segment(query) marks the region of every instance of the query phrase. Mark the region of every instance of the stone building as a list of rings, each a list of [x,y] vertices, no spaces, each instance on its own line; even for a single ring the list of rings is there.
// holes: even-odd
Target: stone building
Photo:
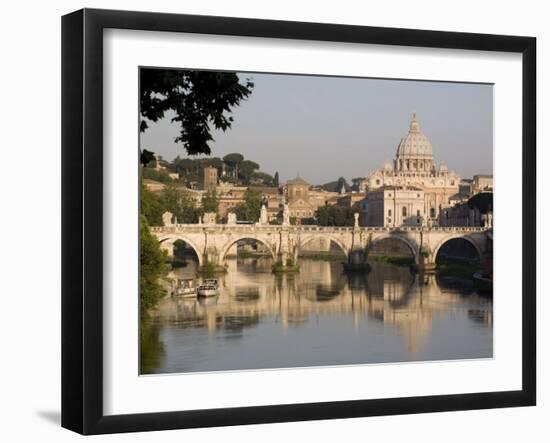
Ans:
[[[473,193],[477,193],[485,191],[493,191],[493,175],[480,174],[473,176]]]
[[[360,193],[354,192],[348,192],[340,195],[337,199],[337,206],[348,208],[358,208],[358,203],[366,196]]]
[[[208,166],[203,169],[203,190],[210,191],[215,191],[218,183],[218,171],[216,167]]]
[[[223,220],[229,212],[241,203],[245,202],[247,187],[243,186],[235,186],[229,183],[222,182],[215,188],[218,200],[218,216]]]
[[[419,188],[410,186],[384,186],[368,193],[363,205],[359,206],[363,209],[362,219],[362,223],[367,226],[381,226],[388,227],[411,226],[420,226],[425,224],[426,218],[425,196],[423,190]]]
[[[283,194],[287,201],[291,217],[295,218],[299,224],[305,219],[311,219],[315,217],[315,211],[321,206],[333,204],[337,204],[337,199],[342,196],[337,192],[330,192],[320,189],[312,189],[311,185],[300,177],[296,177],[295,179],[287,181],[283,188]]]
[[[412,215],[407,208],[407,216],[398,215],[393,212],[391,224],[394,225],[402,217],[410,222],[414,221],[416,217],[423,217],[427,223],[436,223],[443,209],[450,206],[449,198],[458,193],[460,178],[457,174],[448,170],[446,165],[442,160],[437,167],[433,154],[432,144],[421,131],[417,119],[413,115],[408,132],[400,141],[393,164],[387,161],[383,168],[376,170],[363,180],[359,187],[367,192],[367,201],[363,203],[362,207],[367,214],[362,216],[362,220],[368,219],[370,224],[375,220],[382,221],[379,212],[380,204],[378,199],[389,195],[385,191],[392,187],[402,190],[398,193],[408,201],[409,197],[404,196],[410,194]],[[376,194],[370,200],[368,194],[382,189],[384,192]],[[388,209],[395,202],[389,201],[384,203],[384,207]],[[423,201],[421,206],[416,195],[422,195]],[[384,227],[388,222],[387,212],[384,217]],[[371,218],[368,214],[371,210],[375,213]],[[370,209],[370,201],[374,206]],[[395,200],[395,194],[390,200]],[[420,210],[420,215],[416,215]]]
[[[261,194],[263,203],[265,205],[266,209],[267,218],[268,222],[279,220],[278,219],[284,203],[284,198],[278,187],[260,186],[251,186],[248,188],[252,191],[258,192]]]

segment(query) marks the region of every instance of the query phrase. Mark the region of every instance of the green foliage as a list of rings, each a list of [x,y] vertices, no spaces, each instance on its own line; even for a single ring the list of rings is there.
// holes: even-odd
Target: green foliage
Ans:
[[[172,183],[173,179],[169,176],[167,172],[163,170],[159,170],[152,168],[148,167],[144,167],[142,170],[142,178],[147,179],[154,180],[163,183]]]
[[[274,183],[275,183],[274,178],[270,175],[266,173],[260,171],[256,171],[251,174],[250,179],[249,181],[252,182],[266,186],[275,186]]]
[[[316,252],[305,252],[301,254],[301,256],[310,260],[318,261],[339,262],[346,260],[346,255],[341,251],[337,252],[333,252],[327,251],[328,252],[321,251]]]
[[[142,318],[147,316],[148,310],[156,306],[159,300],[163,297],[165,293],[159,281],[161,277],[165,275],[166,271],[166,267],[165,263],[166,257],[166,253],[161,250],[157,239],[150,233],[149,226],[145,217],[141,214],[140,219],[140,310]]]
[[[480,266],[476,264],[460,261],[458,260],[447,259],[443,260],[439,260],[437,264],[436,270],[440,275],[460,277],[467,278],[471,278],[476,271],[480,270]]]
[[[140,113],[142,118],[140,124],[140,130],[144,131],[148,126],[146,120],[155,122],[163,118],[168,110],[176,112],[171,122],[177,122],[180,126],[179,136],[175,139],[176,143],[181,142],[189,155],[202,154],[211,154],[208,142],[212,141],[211,128],[225,131],[230,128],[234,118],[228,115],[232,109],[249,96],[254,86],[251,80],[247,78],[242,85],[236,72],[223,72],[167,69],[143,68],[140,71]]]
[[[186,243],[182,240],[179,239],[175,241],[173,245],[174,249],[174,258],[184,259],[185,258],[185,254],[188,248]]]
[[[150,191],[144,186],[143,181],[141,181],[140,203],[140,207],[141,215],[145,217],[149,225],[154,226],[163,226],[162,215],[164,211],[162,202],[158,195]]]
[[[140,161],[141,165],[146,166],[150,165],[154,167],[155,165],[156,167],[156,162],[155,157],[153,152],[146,149],[143,149],[140,154]]]
[[[180,189],[174,184],[169,184],[163,190],[161,194],[161,202],[162,200],[164,210],[172,213],[177,219],[177,223],[197,223],[200,212],[201,209],[197,208],[195,200],[186,192]]]
[[[227,164],[230,168],[235,169],[238,165],[240,162],[244,160],[244,156],[242,154],[238,153],[230,153],[223,157],[223,162]]]
[[[247,185],[252,183],[259,184],[266,186],[275,186],[275,179],[267,173],[259,171],[260,165],[253,161],[244,159],[243,155],[239,153],[231,153],[222,158],[216,157],[199,158],[177,157],[171,162],[159,162],[169,171],[179,173],[179,183],[186,184],[193,182],[201,182],[203,178],[204,168],[210,166],[218,169],[218,175],[222,181],[233,183],[237,185],[242,184]],[[167,171],[154,169],[154,167],[148,167],[144,169],[144,177],[164,183],[170,183],[174,181],[168,174]],[[226,168],[226,175],[222,177],[222,171],[225,164]]]
[[[321,226],[354,226],[354,211],[350,208],[346,208],[338,206],[334,206],[324,205],[326,206],[319,207],[316,212],[316,216],[317,224]]]
[[[244,160],[239,163],[238,168],[238,178],[245,184],[250,184],[250,179],[253,173],[260,167],[259,164],[254,162],[250,160]]]
[[[202,213],[211,212],[218,213],[218,203],[219,201],[215,191],[209,191],[202,199]]]
[[[259,220],[262,203],[262,196],[260,192],[248,189],[246,193],[245,202],[240,204],[236,206],[235,211],[238,220],[243,221],[255,221]]]
[[[369,255],[368,260],[371,261],[391,264],[396,266],[400,266],[407,267],[415,265],[414,257],[409,256],[405,256],[373,255]]]
[[[296,225],[297,223],[297,218],[295,216],[291,216],[289,220],[291,225]]]
[[[331,192],[340,192],[342,185],[344,185],[345,191],[348,192],[351,188],[349,184],[347,182],[345,178],[341,177],[338,180],[326,183],[322,185],[321,186],[322,189]]]
[[[272,272],[275,273],[292,273],[299,272],[299,265],[295,264],[294,260],[291,257],[287,258],[286,262],[284,263],[280,260],[276,261],[272,266]]]
[[[207,278],[213,278],[215,275],[216,267],[214,263],[209,261],[202,266],[201,273]]]
[[[485,214],[493,210],[493,192],[482,192],[475,195],[469,199],[467,204],[470,209],[474,209],[477,208],[481,214]]]
[[[279,175],[278,171],[276,171],[274,177],[273,182],[273,186],[278,187],[279,187]]]
[[[160,334],[159,327],[152,325],[150,321],[146,318],[142,318],[140,324],[140,354],[139,358],[140,370],[140,374],[152,374],[160,367],[161,359],[165,353],[163,342],[160,339]]]

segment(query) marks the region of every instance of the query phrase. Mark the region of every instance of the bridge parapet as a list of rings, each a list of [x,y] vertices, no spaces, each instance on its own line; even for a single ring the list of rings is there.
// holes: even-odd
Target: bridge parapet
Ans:
[[[292,225],[288,226],[278,225],[262,225],[258,224],[242,225],[214,224],[177,224],[168,226],[151,226],[151,232],[158,233],[189,232],[201,232],[205,230],[216,230],[228,232],[248,232],[246,231],[267,232],[280,231],[284,230],[288,232],[298,232],[345,233],[349,233],[354,231],[379,233],[380,232],[392,233],[407,232],[422,232],[426,233],[433,232],[451,233],[458,232],[481,232],[492,231],[492,228],[480,227],[454,227],[450,226],[440,227],[410,227],[406,226],[400,227],[362,227],[358,228],[348,227],[331,227],[312,225]]]

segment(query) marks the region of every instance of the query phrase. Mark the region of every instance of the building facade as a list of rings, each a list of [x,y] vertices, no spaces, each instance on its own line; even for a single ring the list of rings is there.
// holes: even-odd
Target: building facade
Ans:
[[[443,210],[451,205],[450,198],[459,192],[460,177],[456,173],[449,171],[443,160],[437,165],[433,155],[433,150],[431,142],[421,131],[417,118],[413,116],[407,133],[400,141],[393,164],[388,162],[380,169],[374,171],[359,184],[359,189],[367,193],[366,201],[362,202],[361,209],[367,214],[362,214],[361,219],[371,226],[399,226],[400,221],[417,224],[420,217],[420,223],[431,224],[437,224],[439,217]],[[391,223],[386,212],[392,209]],[[386,210],[383,218],[380,212],[382,207]],[[389,200],[381,203],[380,198]],[[407,208],[404,216],[403,207]],[[368,212],[374,212],[371,217]],[[393,212],[398,208],[398,213]]]
[[[208,166],[203,169],[203,190],[210,192],[215,191],[218,184],[218,171],[216,167]]]
[[[423,189],[409,186],[385,186],[368,193],[364,203],[365,209],[362,221],[364,225],[369,226],[399,227],[400,226],[422,226],[426,221],[425,198]]]

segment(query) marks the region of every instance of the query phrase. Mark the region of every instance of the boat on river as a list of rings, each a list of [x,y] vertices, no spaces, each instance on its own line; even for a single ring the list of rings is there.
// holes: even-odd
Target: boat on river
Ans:
[[[219,285],[217,279],[205,279],[201,285],[197,289],[197,295],[203,297],[210,297],[217,296],[219,292]]]
[[[178,279],[175,287],[173,291],[173,296],[186,297],[195,297],[197,293],[197,289],[196,282],[195,278],[185,278],[183,279]]]

